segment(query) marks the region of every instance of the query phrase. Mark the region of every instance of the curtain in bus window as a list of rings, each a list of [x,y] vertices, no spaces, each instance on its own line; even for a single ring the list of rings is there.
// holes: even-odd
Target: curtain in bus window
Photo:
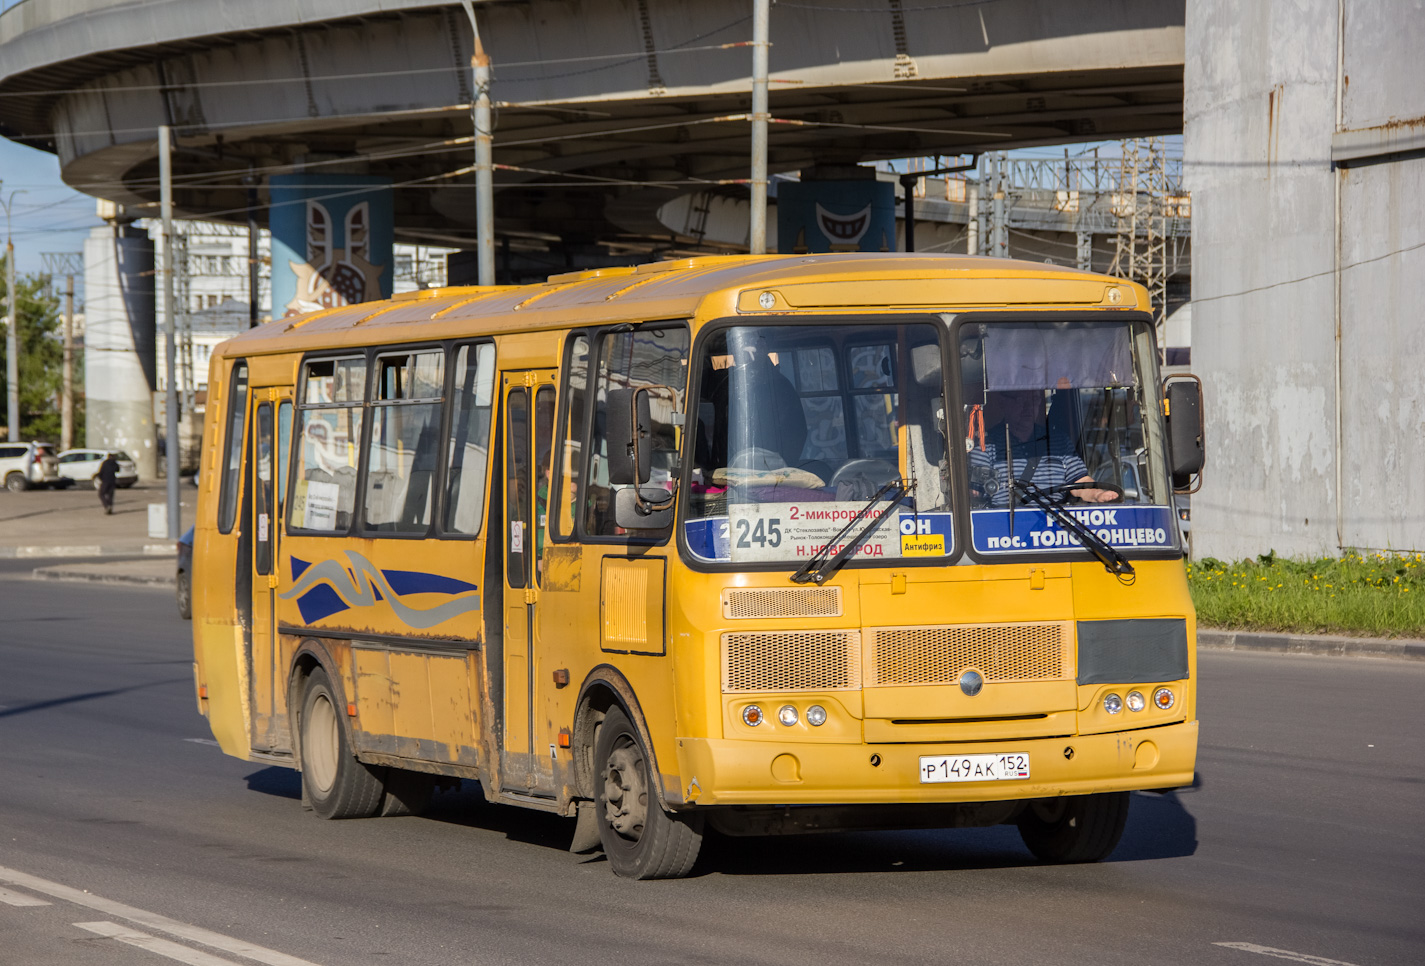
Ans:
[[[494,376],[494,345],[485,344],[460,346],[455,359],[446,497],[443,526],[445,532],[470,535],[478,534],[483,518],[489,456],[490,432]]]
[[[607,333],[600,342],[594,411],[594,422],[584,496],[586,533],[609,536],[624,534],[614,521],[614,491],[608,481],[606,419],[607,395],[610,390],[650,387],[652,474],[646,486],[672,491],[678,451],[677,434],[671,418],[674,410],[680,410],[686,385],[688,332],[684,326],[671,324],[651,324],[632,331]],[[656,532],[642,531],[642,535],[651,536]]]
[[[239,493],[240,464],[242,452],[243,432],[247,409],[247,367],[245,363],[237,363],[233,368],[230,383],[231,388],[227,435],[221,478],[219,514],[219,530],[223,533],[230,533],[235,522]]]
[[[358,460],[357,451],[361,436],[366,361],[359,358],[311,360],[304,367],[297,436],[297,464],[292,498],[287,517],[289,528],[340,533],[349,529],[354,514]]]
[[[372,392],[372,429],[367,465],[364,517],[367,530],[385,533],[426,533],[430,526],[434,499],[433,486],[438,459],[444,372],[444,353],[440,349],[384,354],[377,357]]]
[[[583,443],[587,410],[588,367],[590,350],[588,337],[579,334],[570,343],[565,399],[565,436],[563,441],[560,474],[560,499],[556,520],[555,539],[566,539],[572,536],[578,513],[577,495],[583,466]]]
[[[255,521],[256,537],[254,545],[254,564],[257,574],[268,574],[272,573],[273,541],[273,485],[274,481],[273,416],[271,403],[264,402],[257,407],[256,415],[253,451],[255,474]]]

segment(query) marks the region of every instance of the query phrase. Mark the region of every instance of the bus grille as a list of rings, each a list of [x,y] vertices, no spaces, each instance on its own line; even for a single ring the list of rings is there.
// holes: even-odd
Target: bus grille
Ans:
[[[841,587],[802,588],[730,589],[723,593],[723,616],[731,619],[770,618],[838,617],[842,615]]]
[[[974,668],[989,682],[1059,679],[1072,675],[1069,647],[1073,635],[1067,623],[1040,624],[966,625],[873,628],[868,630],[867,686],[955,684],[964,670]]]
[[[806,631],[727,633],[722,636],[723,692],[735,692],[852,690],[860,687],[860,634],[855,631]]]

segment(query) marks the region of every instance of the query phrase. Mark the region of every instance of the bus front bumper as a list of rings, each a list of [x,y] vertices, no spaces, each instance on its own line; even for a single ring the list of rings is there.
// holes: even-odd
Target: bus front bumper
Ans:
[[[1178,788],[1193,783],[1199,724],[1195,720],[1160,727],[1089,736],[924,744],[843,744],[688,738],[677,739],[684,802],[697,805],[766,805],[931,802],[985,802],[1119,791]],[[920,767],[922,756],[1028,753],[1030,779],[922,783]]]

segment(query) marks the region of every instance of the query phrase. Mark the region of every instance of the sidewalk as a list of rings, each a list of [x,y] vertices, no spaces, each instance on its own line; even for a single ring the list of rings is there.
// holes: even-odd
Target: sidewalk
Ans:
[[[161,481],[117,490],[113,515],[104,515],[97,493],[90,487],[77,484],[65,490],[30,490],[18,494],[0,489],[0,558],[21,558],[172,555],[176,552],[172,541],[148,537],[148,503],[166,503],[166,485]],[[185,481],[180,488],[184,529],[191,525],[198,491]]]
[[[1333,656],[1387,658],[1425,661],[1425,641],[1406,639],[1368,638],[1229,630],[1199,627],[1197,635],[1199,649],[1306,654]]]
[[[151,559],[136,559],[51,565],[37,568],[32,573],[36,579],[124,584],[161,587],[175,587],[175,562],[173,558],[156,556]]]

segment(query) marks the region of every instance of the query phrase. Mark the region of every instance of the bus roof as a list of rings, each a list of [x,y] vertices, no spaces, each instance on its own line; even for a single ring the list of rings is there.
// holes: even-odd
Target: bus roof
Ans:
[[[708,256],[551,276],[546,282],[520,286],[451,287],[403,293],[384,301],[360,303],[272,321],[222,343],[214,355],[253,355],[593,325],[615,322],[702,317],[841,313],[857,310],[941,312],[964,308],[1036,307],[1148,309],[1147,291],[1129,281],[1049,264],[969,255],[878,253]]]

